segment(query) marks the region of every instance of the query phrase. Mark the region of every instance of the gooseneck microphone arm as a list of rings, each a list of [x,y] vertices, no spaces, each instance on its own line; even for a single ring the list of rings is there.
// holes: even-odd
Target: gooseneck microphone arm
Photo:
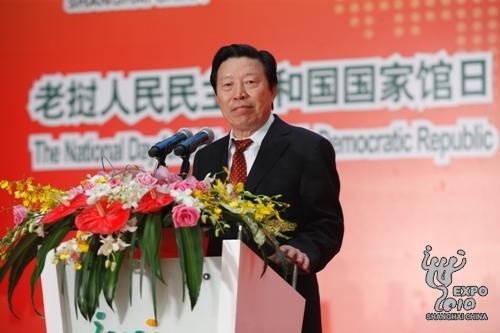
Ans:
[[[192,137],[193,136],[192,132],[188,129],[182,128],[175,134],[163,140],[158,142],[149,149],[148,154],[151,157],[157,159],[158,162],[155,168],[156,169],[161,165],[165,166],[165,160],[167,155],[171,153],[176,145],[183,141]]]
[[[212,130],[208,128],[204,128],[197,133],[193,136],[183,141],[174,147],[174,154],[181,157],[183,161],[181,166],[180,175],[184,180],[187,177],[190,171],[190,161],[189,163],[190,154],[196,150],[200,146],[206,144],[210,144],[214,138],[214,134]]]

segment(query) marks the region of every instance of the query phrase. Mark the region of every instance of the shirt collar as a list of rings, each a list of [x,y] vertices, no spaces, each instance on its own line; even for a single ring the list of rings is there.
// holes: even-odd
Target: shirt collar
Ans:
[[[271,113],[265,124],[249,137],[247,137],[253,141],[252,147],[259,147],[272,124],[274,120],[274,117],[272,113]],[[245,138],[235,138],[232,131],[230,133],[229,147],[230,149],[233,144],[233,139],[238,140],[247,139]]]

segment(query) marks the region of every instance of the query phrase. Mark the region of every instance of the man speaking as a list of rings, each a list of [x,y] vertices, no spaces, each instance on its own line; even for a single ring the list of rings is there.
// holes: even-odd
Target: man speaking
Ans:
[[[291,205],[283,214],[283,218],[298,225],[291,237],[280,247],[290,262],[296,264],[300,270],[296,289],[306,300],[302,333],[321,333],[320,301],[316,273],[322,269],[340,249],[344,230],[342,209],[339,200],[340,183],[335,164],[335,152],[329,141],[314,132],[287,124],[277,116],[272,114],[273,102],[278,90],[276,61],[271,53],[243,44],[232,44],[219,49],[213,60],[210,81],[223,116],[231,128],[229,134],[198,151],[194,158],[193,175],[202,180],[207,174],[221,172],[225,166],[229,168],[229,182],[244,182],[245,189],[255,194],[273,195],[282,194],[280,200]],[[209,244],[208,255],[220,255],[221,243],[216,240]],[[276,261],[276,256],[270,258]]]

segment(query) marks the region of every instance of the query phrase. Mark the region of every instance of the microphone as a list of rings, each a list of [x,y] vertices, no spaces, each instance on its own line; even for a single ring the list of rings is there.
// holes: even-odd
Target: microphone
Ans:
[[[163,155],[167,155],[173,150],[176,145],[184,140],[191,138],[193,136],[192,132],[188,129],[182,128],[177,133],[170,137],[158,142],[149,149],[148,154],[151,158],[160,157]]]
[[[212,142],[214,138],[214,134],[212,130],[208,128],[204,128],[193,136],[185,140],[179,144],[174,148],[174,154],[178,156],[186,156],[190,154],[196,150],[200,146],[204,144],[208,144]]]

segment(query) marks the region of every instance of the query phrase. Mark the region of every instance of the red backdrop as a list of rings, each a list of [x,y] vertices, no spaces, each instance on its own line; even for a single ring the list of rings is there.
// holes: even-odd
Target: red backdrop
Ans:
[[[97,169],[100,162],[87,163],[70,158],[68,144],[83,142],[97,146],[126,137],[121,158],[112,161],[116,166],[130,162],[133,137],[145,145],[178,128],[218,127],[220,134],[228,129],[216,110],[203,109],[212,100],[207,97],[206,74],[215,51],[226,43],[243,42],[271,51],[278,60],[283,81],[278,113],[287,121],[311,128],[329,137],[337,150],[337,163],[342,185],[341,199],[345,214],[346,230],[343,249],[320,276],[325,332],[499,332],[499,241],[500,157],[498,153],[498,128],[500,124],[500,2],[463,0],[361,1],[317,0],[313,1],[213,0],[199,5],[171,7],[129,8],[75,13],[64,9],[64,0],[4,0],[0,2],[1,133],[3,162],[0,167],[0,178],[12,180],[33,176],[37,182],[65,188]],[[432,256],[449,258],[459,249],[466,251],[467,265],[453,276],[453,285],[475,285],[488,287],[488,296],[475,296],[475,313],[487,313],[488,320],[426,321],[426,313],[432,313],[439,292],[427,285],[421,264],[425,245],[432,245]],[[44,332],[44,322],[30,309],[28,279],[23,280],[13,300],[21,321],[8,313],[5,282],[0,285],[0,321],[5,331]],[[111,108],[109,118],[100,112],[111,99],[113,76],[128,113]],[[13,223],[8,208],[14,203],[8,195],[0,192],[1,229]],[[139,76],[150,78],[143,93],[157,93],[152,99],[138,97]],[[47,84],[62,87],[53,91],[58,98],[47,100]],[[407,138],[407,147],[397,148],[397,134]],[[93,78],[96,92],[94,106],[89,100]],[[33,142],[37,141],[49,148],[36,152]],[[173,94],[175,83],[178,91],[188,91],[185,96]],[[85,1],[65,1],[77,7]],[[87,82],[82,73],[95,73]],[[81,138],[73,141],[64,137],[69,134]],[[90,132],[96,133],[92,139],[82,140]],[[161,113],[154,110],[153,104],[163,107]],[[146,157],[136,159],[137,163],[146,163]],[[40,292],[36,301],[42,305]]]

